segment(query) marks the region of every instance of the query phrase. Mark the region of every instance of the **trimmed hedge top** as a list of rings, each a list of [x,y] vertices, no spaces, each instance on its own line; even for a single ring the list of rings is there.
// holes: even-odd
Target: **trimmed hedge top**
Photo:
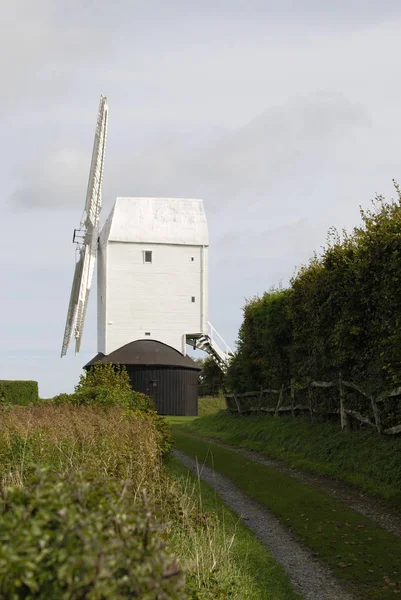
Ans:
[[[35,403],[39,400],[38,386],[38,382],[26,380],[27,381],[19,380],[0,380],[0,404],[12,404],[27,405]]]

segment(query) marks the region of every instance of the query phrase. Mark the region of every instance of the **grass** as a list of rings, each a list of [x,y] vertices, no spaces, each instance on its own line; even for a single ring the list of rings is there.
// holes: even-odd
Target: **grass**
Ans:
[[[228,477],[249,496],[273,512],[278,518],[298,535],[300,539],[329,565],[337,577],[360,598],[367,600],[375,600],[393,598],[394,594],[401,593],[401,540],[376,525],[366,518],[327,495],[276,470],[254,462],[229,450],[193,438],[183,432],[181,427],[175,425],[174,430],[175,444],[179,449],[207,464]]]
[[[126,524],[144,518],[142,500],[146,488],[146,513],[143,525],[150,535],[160,538],[167,543],[167,556],[174,556],[186,579],[185,596],[165,596],[195,600],[294,600],[298,597],[293,591],[286,575],[254,537],[216,497],[211,489],[188,474],[188,470],[173,460],[166,467],[160,459],[160,437],[152,421],[135,413],[129,414],[116,407],[108,408],[43,405],[31,407],[12,407],[1,411],[0,432],[0,509],[14,519],[2,536],[3,552],[0,557],[0,598],[7,578],[14,587],[15,571],[26,573],[24,584],[35,586],[38,578],[43,583],[31,598],[55,597],[59,591],[58,566],[70,578],[70,569],[82,569],[73,582],[79,587],[81,574],[94,562],[101,561],[103,549],[119,542],[109,521],[112,504]],[[61,519],[57,524],[73,545],[68,561],[63,543],[58,546],[59,532],[52,537],[54,515]],[[41,536],[48,541],[47,554],[55,558],[51,564],[44,563],[35,549]],[[132,532],[121,532],[130,536],[130,549],[114,556],[115,562],[132,556],[138,543]],[[73,538],[75,518],[81,519],[80,532],[85,531],[88,545],[83,549],[80,539]],[[147,558],[155,565],[147,570],[150,578],[160,570],[161,554],[151,555]],[[91,520],[92,508],[84,507],[86,490],[95,495],[96,517]],[[37,478],[37,468],[46,468],[52,477],[39,484]],[[44,588],[50,580],[56,591],[46,596]],[[24,520],[27,507],[33,508],[28,528]],[[103,585],[95,571],[91,585]],[[109,488],[116,488],[116,497],[105,494]],[[22,587],[14,598],[27,597]],[[113,598],[118,596],[105,593],[102,598]],[[114,578],[110,577],[107,585],[114,585]],[[142,539],[138,527],[135,534]]]
[[[250,416],[240,417],[221,412],[198,419],[180,422],[191,432],[197,435],[219,439],[234,446],[247,448],[282,460],[291,466],[319,474],[332,476],[357,486],[363,490],[383,498],[396,507],[401,509],[401,439],[380,436],[371,431],[358,431],[340,432],[337,426],[329,423],[313,424],[302,418],[293,419],[284,417],[275,418],[268,416]]]
[[[167,466],[169,472],[183,491],[183,497],[192,498],[189,512],[191,520],[199,509],[203,517],[204,524],[201,529],[197,528],[189,534],[180,535],[176,530],[171,539],[172,545],[177,554],[186,558],[183,567],[196,561],[204,565],[199,575],[198,588],[206,584],[202,580],[207,574],[226,582],[226,595],[220,597],[242,600],[294,600],[301,598],[293,589],[283,568],[276,563],[270,554],[251,532],[238,520],[238,516],[222,502],[211,487],[198,478],[177,460],[172,457]],[[217,600],[212,593],[208,598]]]
[[[47,468],[60,475],[67,473],[80,473],[103,480],[109,478],[120,480],[129,479],[132,488],[138,493],[145,485],[150,495],[157,497],[159,482],[162,472],[160,461],[159,437],[150,420],[134,418],[127,418],[119,408],[102,409],[88,407],[54,406],[45,406],[23,407],[17,406],[1,412],[0,429],[0,480],[3,485],[15,484],[21,486],[26,485],[38,467]]]
[[[203,417],[209,415],[218,413],[221,409],[226,409],[226,404],[223,394],[218,396],[204,396],[199,398],[198,405],[198,416]]]
[[[160,590],[159,596],[182,600],[186,598],[184,573],[176,568],[177,560],[164,541],[168,541],[165,521],[158,508],[163,502],[170,510],[174,525],[179,528],[179,516],[170,509],[178,495],[164,469],[161,460],[161,439],[151,419],[145,415],[114,408],[59,406],[14,407],[0,411],[0,598],[43,600],[50,598],[101,598],[106,599],[139,597],[155,598],[155,589]]]

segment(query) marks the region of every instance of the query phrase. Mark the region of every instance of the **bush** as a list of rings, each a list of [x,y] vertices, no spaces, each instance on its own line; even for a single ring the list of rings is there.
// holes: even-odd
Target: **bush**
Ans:
[[[154,410],[154,403],[152,399],[145,394],[132,390],[128,374],[124,366],[98,363],[80,376],[79,383],[75,386],[75,390],[73,394],[61,393],[53,398],[52,402],[57,405],[70,404],[77,406],[109,407],[118,406],[124,409],[145,410]]]
[[[38,390],[38,383],[35,381],[26,381],[18,380],[12,381],[4,380],[0,380],[0,404],[10,404],[29,405],[38,402],[39,397]]]
[[[12,487],[4,490],[0,499],[0,516],[2,523],[0,534],[0,599],[73,599],[113,600],[133,598],[152,600],[167,599],[183,600],[185,583],[174,556],[168,551],[157,533],[163,526],[151,513],[146,504],[133,506],[132,499],[117,482],[102,482],[101,488],[79,477],[57,477],[45,471],[40,471],[31,490]]]
[[[165,418],[155,412],[153,400],[146,394],[132,390],[128,374],[124,366],[118,366],[100,363],[93,366],[86,374],[82,375],[73,395],[65,401],[81,406],[93,406],[102,407],[119,406],[127,410],[138,418],[144,417],[151,420],[160,437],[159,444],[161,454],[165,455],[171,450],[172,442],[170,427]]]
[[[93,366],[80,376],[79,383],[75,386],[75,390],[72,400],[75,405],[84,406],[95,406],[104,407],[119,406],[126,409],[130,408],[132,401],[132,391],[128,374],[124,367],[115,365],[98,363]]]
[[[151,411],[155,411],[155,407],[153,399],[143,393],[135,391],[132,391],[131,407],[135,410]]]
[[[42,400],[42,404],[44,405],[49,404],[53,404],[57,406],[71,405],[75,405],[74,398],[74,394],[62,393],[60,393],[54,397],[46,400]]]
[[[159,448],[162,455],[166,454],[171,450],[172,442],[170,427],[165,418],[156,412],[153,400],[145,394],[132,390],[128,374],[125,367],[99,363],[94,365],[91,369],[81,376],[73,394],[60,394],[52,399],[52,403],[59,406],[68,405],[75,406],[105,408],[120,407],[130,414],[134,415],[138,419],[143,419],[151,421],[159,436]]]
[[[199,375],[199,394],[201,397],[206,396],[216,396],[223,391],[225,384],[225,374],[212,357],[208,357],[204,359],[199,359],[196,361],[199,367],[202,369]]]

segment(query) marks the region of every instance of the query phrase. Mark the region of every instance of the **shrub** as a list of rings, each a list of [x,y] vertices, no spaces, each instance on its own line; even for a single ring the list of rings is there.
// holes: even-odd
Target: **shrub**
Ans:
[[[103,481],[101,488],[76,476],[59,478],[45,471],[39,471],[31,491],[14,487],[4,489],[0,501],[0,516],[2,523],[0,534],[0,599],[72,599],[115,600],[129,598],[140,598],[144,600],[183,599],[185,583],[174,556],[168,551],[157,533],[163,526],[152,514],[146,503],[133,505],[132,500],[120,483]]]
[[[29,405],[37,402],[39,398],[38,389],[38,383],[35,381],[9,380],[0,380],[0,404],[10,404]]]
[[[204,359],[199,359],[196,361],[199,367],[202,369],[199,375],[199,394],[201,397],[206,396],[216,396],[224,389],[225,383],[225,374],[212,357],[208,357]]]
[[[125,409],[144,410],[151,410],[155,409],[153,400],[145,394],[132,390],[128,374],[124,366],[98,363],[80,376],[79,383],[75,386],[75,390],[73,394],[62,393],[52,399],[52,402],[58,405],[69,404],[77,406],[88,406],[107,407],[118,406]]]
[[[132,400],[132,391],[128,374],[124,367],[116,365],[99,363],[92,366],[86,373],[81,375],[72,398],[72,402],[76,405],[83,406],[97,406],[102,407],[119,406],[126,409],[130,407]]]
[[[43,400],[42,403],[43,405],[48,404],[53,404],[57,406],[70,405],[74,405],[74,394],[62,393],[60,393],[54,397],[47,400]]]
[[[172,439],[170,427],[165,418],[156,412],[153,400],[146,394],[132,390],[128,374],[125,367],[99,363],[94,365],[90,370],[81,376],[73,394],[60,394],[52,399],[52,403],[58,406],[69,405],[74,406],[104,408],[120,407],[128,414],[132,415],[138,420],[146,420],[152,424],[158,434],[159,448],[162,455],[168,454],[172,446]]]
[[[153,399],[145,394],[137,391],[132,391],[131,407],[135,410],[154,411],[155,407]]]

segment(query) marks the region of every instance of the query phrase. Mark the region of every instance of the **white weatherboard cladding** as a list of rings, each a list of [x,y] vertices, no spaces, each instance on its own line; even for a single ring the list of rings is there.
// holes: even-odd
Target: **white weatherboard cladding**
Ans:
[[[98,351],[107,354],[128,343],[140,339],[154,339],[165,343],[182,352],[185,348],[185,335],[196,336],[207,332],[208,230],[202,201],[194,199],[148,198],[118,198],[101,232],[98,256]],[[145,251],[152,251],[152,263],[147,263],[144,259]]]
[[[193,245],[103,242],[99,253],[98,274],[98,320],[99,351],[108,354],[121,346],[137,339],[154,339],[168,344],[181,352],[183,348],[183,335],[206,332],[207,322],[207,247]],[[144,263],[144,250],[152,250],[152,263]]]
[[[208,229],[202,200],[194,199],[170,198],[142,198],[118,197],[112,212],[107,220],[102,232],[102,238],[111,241],[142,243],[158,243],[177,244],[197,246],[208,246]]]
[[[106,281],[107,249],[107,244],[99,244],[97,256],[97,288],[98,292],[97,303],[97,320],[98,342],[98,352],[105,352],[106,317]]]

